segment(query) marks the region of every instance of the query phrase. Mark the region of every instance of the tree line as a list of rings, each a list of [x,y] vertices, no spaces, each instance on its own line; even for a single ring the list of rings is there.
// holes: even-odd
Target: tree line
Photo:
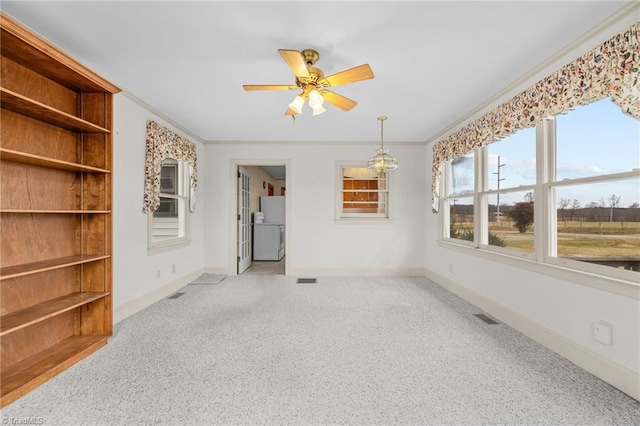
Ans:
[[[621,200],[621,196],[612,193],[608,198],[602,198],[596,202],[591,202],[583,207],[577,199],[559,198],[557,205],[557,220],[562,222],[571,221],[598,222],[640,222],[640,204],[635,202],[627,207],[619,207]],[[530,192],[524,195],[524,201],[515,203],[511,205],[500,205],[500,216],[507,217],[514,222],[513,226],[523,233],[532,226],[534,219],[534,207],[533,194]],[[456,216],[473,216],[474,205],[453,203],[451,207],[452,223],[457,220]],[[495,220],[498,210],[495,204],[489,204],[488,209],[491,220]]]

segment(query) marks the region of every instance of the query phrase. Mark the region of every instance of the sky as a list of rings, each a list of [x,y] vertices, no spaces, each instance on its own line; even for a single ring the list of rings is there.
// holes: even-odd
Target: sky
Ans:
[[[608,98],[585,106],[578,106],[574,110],[556,117],[557,154],[557,180],[577,178],[629,171],[640,168],[640,121],[622,113],[621,109]],[[523,130],[501,141],[488,145],[489,155],[489,183],[492,190],[497,188],[498,154],[500,157],[500,168],[501,188],[535,184],[535,128]],[[629,180],[558,188],[556,198],[577,199],[581,206],[609,198],[613,193],[620,197],[620,207],[627,207],[633,203],[640,203],[640,178]],[[523,192],[511,195],[501,195],[501,204],[522,201]]]

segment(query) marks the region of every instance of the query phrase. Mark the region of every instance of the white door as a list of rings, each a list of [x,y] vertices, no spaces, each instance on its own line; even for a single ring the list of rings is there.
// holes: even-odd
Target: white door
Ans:
[[[249,189],[249,176],[245,168],[238,166],[238,183],[237,206],[237,217],[238,243],[237,258],[238,268],[237,273],[239,274],[246,270],[251,264],[251,247],[250,243],[251,225],[251,215],[249,205],[250,196]]]

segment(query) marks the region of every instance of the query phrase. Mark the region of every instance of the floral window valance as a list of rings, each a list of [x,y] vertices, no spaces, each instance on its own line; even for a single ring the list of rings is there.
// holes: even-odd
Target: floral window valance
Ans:
[[[153,121],[147,121],[146,138],[145,179],[143,206],[142,213],[153,213],[158,207],[160,203],[160,177],[163,160],[168,157],[174,158],[189,164],[191,173],[190,180],[191,190],[194,191],[197,185],[197,157],[195,144]]]
[[[435,144],[433,150],[432,183],[432,211],[437,214],[439,203],[439,184],[443,163],[454,158],[461,156],[484,145],[500,140],[524,128],[534,127],[546,116],[552,116],[571,109],[578,105],[586,105],[610,96],[624,113],[640,120],[640,23],[636,23],[628,30],[613,37],[483,116]]]

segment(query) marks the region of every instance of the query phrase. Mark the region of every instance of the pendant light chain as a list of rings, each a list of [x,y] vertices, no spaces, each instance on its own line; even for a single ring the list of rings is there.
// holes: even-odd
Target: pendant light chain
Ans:
[[[376,171],[377,173],[384,172],[397,169],[398,165],[397,159],[389,155],[384,147],[384,121],[388,118],[385,116],[379,116],[378,119],[381,123],[380,127],[381,137],[381,146],[377,151],[377,155],[369,160],[366,167],[370,170]]]
[[[384,119],[383,117],[379,117],[379,119],[381,123],[381,148],[384,149],[384,145],[383,132]]]

